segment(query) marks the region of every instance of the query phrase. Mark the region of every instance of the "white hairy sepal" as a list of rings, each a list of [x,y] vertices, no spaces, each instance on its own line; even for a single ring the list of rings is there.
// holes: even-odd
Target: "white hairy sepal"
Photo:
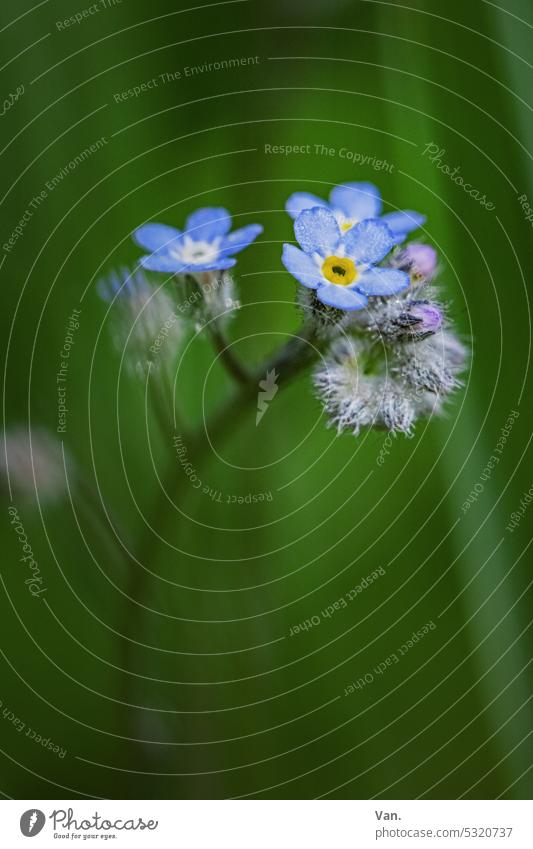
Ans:
[[[395,358],[394,373],[415,389],[429,392],[434,394],[446,395],[463,384],[459,376],[466,366],[467,358],[466,349],[453,333],[446,330],[435,334],[422,341],[397,346],[394,350]]]
[[[318,395],[323,404],[329,419],[329,426],[335,426],[338,433],[348,430],[358,435],[363,427],[371,427],[409,434],[416,417],[416,409],[411,392],[407,391],[403,383],[386,374],[365,374],[364,369],[370,355],[369,345],[362,340],[350,339],[335,344],[329,355],[315,372],[313,380]]]
[[[179,309],[167,289],[152,284],[143,270],[139,270],[133,273],[126,268],[121,268],[116,277],[127,283],[112,303],[110,318],[113,342],[116,349],[123,357],[123,364],[128,373],[134,376],[144,376],[149,368],[158,369],[163,366],[168,366],[175,358],[177,351],[185,336],[184,325]]]
[[[407,339],[414,341],[425,338],[426,334],[419,335],[417,331],[417,324],[409,322],[410,310],[410,305],[422,299],[432,305],[445,312],[443,305],[439,302],[437,290],[433,287],[425,285],[422,292],[422,286],[412,286],[395,296],[370,298],[366,309],[351,314],[347,326],[360,331],[367,331],[385,342],[393,343]]]
[[[296,301],[301,312],[304,323],[308,326],[312,327],[318,339],[326,340],[337,338],[350,323],[351,313],[324,304],[317,298],[315,290],[300,286],[297,291]]]
[[[202,272],[189,276],[196,282],[188,299],[191,305],[191,313],[195,320],[201,324],[216,318],[218,325],[222,328],[228,324],[235,315],[241,303],[237,300],[234,279],[228,271],[211,271],[209,272]]]
[[[466,365],[467,353],[461,342],[449,331],[441,331],[422,341],[384,345],[371,338],[348,337],[333,344],[328,355],[314,373],[314,385],[328,415],[329,425],[336,427],[338,432],[347,430],[359,435],[362,428],[371,427],[409,435],[417,419],[442,412],[444,398],[462,383],[459,376]]]

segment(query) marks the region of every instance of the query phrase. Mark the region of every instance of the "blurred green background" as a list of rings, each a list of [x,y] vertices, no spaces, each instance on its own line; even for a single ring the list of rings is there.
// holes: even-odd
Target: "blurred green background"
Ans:
[[[295,798],[527,798],[531,793],[531,512],[513,532],[506,529],[531,481],[529,268],[532,230],[519,197],[533,205],[531,93],[531,4],[525,0],[449,2],[226,2],[182,9],[168,0],[111,2],[66,29],[56,24],[88,6],[51,0],[34,7],[24,0],[2,4],[2,96],[25,89],[2,116],[2,246],[45,185],[86,147],[103,138],[99,149],[48,191],[11,250],[1,252],[5,423],[57,428],[56,377],[68,316],[81,308],[68,374],[67,460],[72,498],[14,500],[49,589],[38,600],[29,594],[6,503],[2,526],[1,791],[10,798],[212,798],[244,796]],[[239,353],[255,364],[298,328],[294,282],[280,264],[281,243],[293,237],[284,204],[291,191],[306,190],[325,196],[334,183],[363,179],[379,185],[388,209],[413,208],[429,216],[422,237],[440,250],[443,288],[460,333],[472,339],[472,357],[465,383],[441,420],[419,424],[413,439],[395,439],[382,466],[376,463],[386,435],[334,438],[305,375],[277,396],[256,428],[254,399],[204,458],[189,457],[202,481],[224,496],[269,492],[273,500],[254,504],[221,503],[193,489],[177,464],[178,509],[164,521],[160,539],[146,530],[172,451],[173,428],[162,439],[150,411],[146,428],[143,382],[125,375],[109,332],[113,314],[96,294],[95,280],[121,264],[133,265],[140,256],[129,235],[143,221],[161,220],[179,227],[197,206],[222,205],[233,211],[237,225],[261,221],[265,234],[239,257],[236,276],[241,307],[229,331]],[[201,332],[180,363],[175,399],[189,427],[198,426],[232,387]],[[308,631],[289,637],[291,627],[321,612],[380,566],[386,572],[350,604]],[[486,210],[423,154],[430,142],[495,208]],[[519,412],[497,465],[468,512],[460,509],[481,478],[511,411]],[[430,620],[437,626],[383,675],[372,672]],[[238,57],[258,57],[257,63],[187,76],[183,69]],[[310,145],[309,153],[286,156],[265,152],[265,145]],[[161,84],[123,101],[114,95],[154,78]],[[63,757],[33,740],[28,728],[67,751]],[[373,682],[346,697],[346,686],[370,673]],[[128,555],[145,536],[143,568]],[[363,166],[340,155],[344,148],[368,159]],[[368,157],[389,162],[389,168],[372,169]],[[93,485],[103,499],[90,505]],[[159,75],[182,73],[163,84]]]

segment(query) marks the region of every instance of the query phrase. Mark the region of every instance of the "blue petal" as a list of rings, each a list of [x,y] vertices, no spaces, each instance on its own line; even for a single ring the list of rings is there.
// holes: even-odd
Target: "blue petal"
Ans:
[[[357,224],[346,233],[342,241],[344,245],[346,255],[351,258],[357,263],[374,263],[380,261],[390,250],[394,243],[394,237],[389,229],[382,219],[368,219]]]
[[[233,266],[236,261],[228,257],[220,257],[210,263],[186,264],[178,258],[162,251],[141,257],[140,262],[143,267],[150,270],[175,274],[195,271],[222,270]]]
[[[263,231],[263,226],[256,224],[252,224],[239,229],[233,232],[222,241],[220,249],[223,255],[232,254],[239,252],[245,248],[255,240]]]
[[[97,283],[97,291],[99,296],[105,301],[109,303],[113,301],[118,297],[129,297],[150,295],[151,289],[148,281],[142,270],[137,269],[133,271],[126,267],[122,266],[118,271],[114,271],[106,278],[100,279]]]
[[[101,299],[109,303],[113,301],[114,299],[126,284],[124,280],[122,280],[116,272],[112,272],[107,278],[100,278],[95,286],[98,294]]]
[[[317,207],[302,211],[296,220],[294,226],[295,235],[303,250],[308,253],[317,251],[324,255],[332,254],[340,239],[340,232],[338,224],[334,216],[328,209],[321,207]]]
[[[186,228],[187,234],[196,241],[202,241],[211,242],[217,237],[226,235],[229,231],[231,227],[231,214],[224,208],[213,208],[210,207],[198,209],[186,219]]]
[[[332,284],[320,286],[317,291],[317,298],[325,304],[340,309],[349,311],[362,309],[367,305],[368,301],[365,295],[359,292],[355,288]]]
[[[289,197],[286,203],[285,208],[289,215],[295,220],[304,209],[310,209],[316,207],[324,207],[328,208],[328,203],[314,194],[303,192],[296,192]]]
[[[185,264],[178,258],[162,251],[140,257],[140,264],[148,270],[164,272],[177,273],[183,272],[186,268]]]
[[[179,238],[181,234],[179,230],[164,224],[154,223],[150,223],[137,228],[132,235],[135,242],[142,248],[153,251],[164,247],[168,247],[170,243]]]
[[[286,269],[301,283],[308,288],[316,289],[318,285],[323,284],[324,279],[318,267],[312,258],[307,254],[290,244],[283,244],[282,261]]]
[[[403,290],[409,286],[410,280],[409,275],[402,271],[396,269],[380,268],[374,267],[363,272],[357,280],[355,284],[358,290],[369,296],[385,296],[394,294]]]
[[[387,214],[382,216],[381,220],[385,222],[392,232],[393,236],[397,236],[404,235],[418,228],[424,224],[426,220],[426,216],[411,210],[407,210]]]
[[[221,257],[209,263],[190,264],[187,270],[191,272],[199,272],[215,270],[224,270],[232,267],[236,264],[236,260],[231,257]]]
[[[365,219],[378,217],[381,213],[382,205],[379,189],[371,183],[363,182],[348,182],[333,188],[330,194],[330,202],[332,207],[340,210],[347,217],[361,221]]]

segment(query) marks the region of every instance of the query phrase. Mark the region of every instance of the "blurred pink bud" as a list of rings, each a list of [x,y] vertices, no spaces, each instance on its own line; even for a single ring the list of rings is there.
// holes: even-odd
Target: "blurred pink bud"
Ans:
[[[422,302],[414,302],[409,311],[410,316],[416,319],[418,323],[415,329],[415,333],[435,333],[441,328],[443,320],[443,315],[441,310],[433,304]]]
[[[409,243],[401,252],[399,256],[399,262],[417,278],[425,280],[431,279],[435,273],[437,265],[437,254],[435,250],[432,246],[421,243]]]
[[[55,500],[65,494],[67,489],[61,444],[54,434],[41,427],[32,428],[30,433],[27,427],[15,426],[5,431],[3,444],[0,449],[0,488],[8,490],[8,480],[12,495],[27,500],[34,499],[37,493],[40,500],[45,501]]]

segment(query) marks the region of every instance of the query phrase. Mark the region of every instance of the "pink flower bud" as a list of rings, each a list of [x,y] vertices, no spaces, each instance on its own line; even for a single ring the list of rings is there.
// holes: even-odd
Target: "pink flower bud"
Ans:
[[[423,280],[430,279],[435,273],[437,265],[437,254],[434,248],[430,245],[419,243],[409,243],[401,252],[399,258],[401,265],[406,267],[416,279]]]
[[[409,311],[409,315],[418,321],[414,329],[414,333],[435,333],[441,328],[443,320],[443,315],[440,309],[433,304],[425,302],[414,302]]]

